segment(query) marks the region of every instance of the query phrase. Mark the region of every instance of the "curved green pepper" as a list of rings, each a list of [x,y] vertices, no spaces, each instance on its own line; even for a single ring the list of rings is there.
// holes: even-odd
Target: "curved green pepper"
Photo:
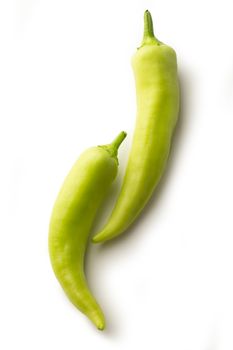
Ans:
[[[113,211],[107,223],[100,233],[93,237],[93,242],[100,242],[105,241],[117,236],[126,230],[138,216],[151,196],[163,173],[169,154],[172,136],[177,121],[179,108],[179,86],[178,82],[176,54],[172,48],[164,44],[154,37],[152,19],[148,10],[144,15],[144,36],[141,46],[133,57],[132,62],[136,85],[137,105],[137,113],[136,126],[134,134],[132,146],[122,187]]]
[[[71,302],[88,317],[96,326],[100,330],[104,329],[105,323],[104,316],[99,306],[89,290],[87,284],[84,272],[84,259],[90,231],[97,211],[105,195],[116,175],[118,166],[117,153],[118,148],[123,140],[126,136],[126,132],[121,132],[115,140],[110,145],[94,147],[87,150],[82,154],[75,164],[66,178],[55,203],[52,213],[49,231],[49,250],[52,267],[57,278]]]

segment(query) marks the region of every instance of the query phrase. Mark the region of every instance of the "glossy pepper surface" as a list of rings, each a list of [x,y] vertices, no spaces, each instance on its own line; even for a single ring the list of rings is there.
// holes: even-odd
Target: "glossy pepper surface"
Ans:
[[[92,227],[93,221],[104,197],[115,177],[116,177],[118,165],[117,154],[118,147],[126,136],[126,132],[121,132],[112,144],[103,146],[93,147],[85,151],[80,157],[74,165],[65,180],[56,200],[51,216],[49,232],[49,250],[51,262],[54,272],[58,280],[71,302],[91,320],[96,326],[100,330],[104,329],[105,323],[103,312],[90,291],[88,287],[84,271],[84,260],[90,231]]]
[[[141,45],[132,59],[132,65],[135,78],[137,103],[137,114],[136,123],[131,150],[122,187],[114,208],[112,213],[107,223],[101,231],[93,237],[93,242],[102,242],[113,238],[123,233],[133,222],[138,216],[148,201],[157,185],[164,171],[169,154],[173,132],[177,121],[179,109],[179,90],[176,53],[172,48],[162,43],[154,36],[152,19],[148,10],[144,15],[144,37]]]

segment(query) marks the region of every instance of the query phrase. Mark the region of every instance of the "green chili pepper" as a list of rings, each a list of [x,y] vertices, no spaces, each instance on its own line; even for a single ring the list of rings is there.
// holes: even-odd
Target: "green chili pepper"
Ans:
[[[91,320],[96,326],[100,330],[104,329],[105,323],[103,313],[88,288],[84,272],[84,258],[88,241],[88,237],[97,211],[105,195],[116,175],[118,166],[117,154],[118,148],[126,136],[126,132],[121,132],[115,140],[109,145],[94,147],[87,150],[83,153],[74,165],[66,178],[53,208],[50,224],[49,233],[49,250],[52,267],[57,278],[71,302]]]
[[[177,73],[177,64],[175,51],[155,38],[153,31],[153,25],[151,16],[149,10],[144,13],[144,37],[141,45],[138,49],[132,60],[132,65],[135,77],[137,101],[137,115],[136,124],[131,151],[121,191],[109,220],[101,232],[94,236],[93,242],[99,242],[108,240],[124,232],[132,223],[139,214],[151,196],[153,191],[158,183],[164,170],[168,157],[170,149],[172,135],[177,121],[179,108],[179,87]]]

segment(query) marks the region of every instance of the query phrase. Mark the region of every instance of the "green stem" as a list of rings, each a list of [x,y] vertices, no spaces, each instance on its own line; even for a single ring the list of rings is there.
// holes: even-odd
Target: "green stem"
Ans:
[[[144,31],[142,43],[141,47],[142,46],[148,44],[155,44],[159,45],[160,43],[160,41],[154,36],[153,23],[152,17],[149,11],[147,9],[144,14]]]
[[[117,152],[119,147],[125,138],[126,138],[127,134],[127,133],[123,131],[118,134],[118,135],[113,141],[110,145],[110,147],[111,147]]]
[[[103,148],[109,153],[111,157],[113,157],[117,159],[118,149],[121,144],[126,137],[127,135],[127,133],[123,131],[118,134],[118,135],[113,141],[113,142],[107,145],[98,146],[100,147]]]

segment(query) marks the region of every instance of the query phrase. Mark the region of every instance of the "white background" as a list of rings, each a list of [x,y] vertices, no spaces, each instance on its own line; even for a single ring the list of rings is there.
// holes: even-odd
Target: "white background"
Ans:
[[[1,326],[0,347],[5,350],[30,349],[135,350],[144,349],[173,350],[233,350],[233,225],[232,220],[233,188],[233,86],[232,1],[175,0],[137,1],[17,0],[17,4],[2,0],[1,4],[0,107],[0,162],[1,166],[0,199],[1,221],[0,226],[0,312]],[[143,27],[143,11],[148,8],[154,19],[155,33],[160,40],[172,46],[177,52],[182,95],[180,122],[177,127],[169,163],[159,187],[141,217],[127,234],[103,246],[90,245],[87,260],[87,274],[90,286],[106,315],[107,327],[104,332],[97,331],[88,320],[68,302],[54,276],[50,264],[47,247],[48,224],[52,206],[63,179],[80,153],[88,147],[109,142],[122,129],[129,133],[119,152],[120,167],[119,175],[97,220],[94,231],[101,227],[112,207],[123,175],[131,142],[135,119],[135,89],[130,60],[141,40]]]

